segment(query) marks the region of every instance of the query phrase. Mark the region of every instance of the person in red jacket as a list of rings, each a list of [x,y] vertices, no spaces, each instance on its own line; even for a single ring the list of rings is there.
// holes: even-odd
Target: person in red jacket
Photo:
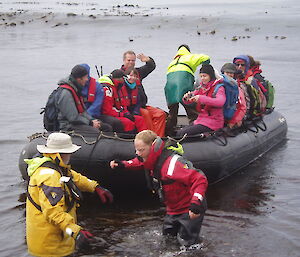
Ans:
[[[150,188],[158,193],[160,200],[166,205],[166,214],[163,226],[163,235],[177,236],[179,243],[187,247],[198,243],[202,223],[207,206],[205,196],[208,184],[207,179],[203,172],[194,168],[191,162],[185,159],[174,151],[175,147],[169,147],[152,130],[144,130],[136,135],[134,143],[136,151],[137,157],[128,161],[124,161],[114,160],[109,163],[112,169],[118,168],[133,169],[139,169],[143,168],[147,171]]]
[[[115,117],[121,121],[124,127],[124,131],[127,133],[135,133],[143,130],[147,128],[144,121],[142,117],[130,112],[128,108],[131,104],[132,101],[129,97],[126,87],[124,79],[125,75],[122,70],[116,69],[108,76],[104,76],[100,77],[99,81],[104,88],[105,94],[104,101],[102,107],[102,114],[111,116]],[[137,97],[137,93],[134,95]]]

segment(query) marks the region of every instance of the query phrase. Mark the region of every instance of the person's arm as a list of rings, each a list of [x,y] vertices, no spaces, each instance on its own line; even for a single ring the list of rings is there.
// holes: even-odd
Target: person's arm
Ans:
[[[105,87],[104,90],[104,98],[102,106],[102,114],[114,117],[122,117],[124,116],[123,113],[118,110],[114,107],[114,103],[113,92],[111,88],[107,87]]]
[[[210,57],[208,55],[202,54],[191,54],[191,57],[189,61],[191,64],[195,69],[195,71],[197,67],[202,64],[209,64],[210,62]]]
[[[110,167],[113,169],[121,169],[119,168],[134,170],[139,170],[144,168],[144,164],[137,156],[136,158],[127,161],[123,160],[123,161],[118,160],[114,160],[110,162]]]
[[[146,63],[146,64],[138,68],[137,69],[139,73],[140,79],[141,80],[142,80],[150,74],[156,67],[155,61],[150,57],[143,54],[139,54],[138,56],[137,54],[137,58],[141,60],[141,61]]]
[[[93,118],[85,112],[81,114],[78,111],[76,107],[75,102],[73,98],[72,93],[67,90],[68,89],[63,89],[61,92],[57,101],[57,106],[63,118],[68,120],[71,124],[80,124],[91,125],[91,122]]]
[[[197,101],[197,105],[202,104],[209,106],[218,107],[223,107],[225,103],[226,99],[225,90],[223,86],[221,86],[218,90],[216,96],[217,97],[212,97],[204,95],[198,95],[194,97]]]
[[[94,192],[96,187],[99,185],[98,182],[87,178],[88,177],[84,176],[77,172],[73,170],[71,170],[72,178],[73,181],[80,190],[80,191],[87,192]]]

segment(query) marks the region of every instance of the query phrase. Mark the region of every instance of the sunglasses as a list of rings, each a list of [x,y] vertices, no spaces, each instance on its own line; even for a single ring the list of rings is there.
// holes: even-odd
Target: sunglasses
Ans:
[[[237,67],[240,66],[244,67],[245,65],[246,64],[241,64],[235,63],[235,64]]]

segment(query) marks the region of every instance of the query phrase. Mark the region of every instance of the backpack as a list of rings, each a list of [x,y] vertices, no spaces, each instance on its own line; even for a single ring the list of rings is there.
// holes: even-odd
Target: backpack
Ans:
[[[60,91],[61,93],[62,88],[58,88],[54,90],[53,91],[48,98],[46,105],[39,114],[43,114],[43,120],[44,128],[48,131],[50,132],[59,130],[58,115],[58,110],[56,106],[56,104]]]
[[[266,108],[269,109],[271,109],[273,107],[274,103],[274,101],[275,89],[273,85],[269,80],[265,80],[266,83],[266,87],[268,94]]]
[[[224,75],[223,78],[222,83],[217,84],[211,97],[215,97],[219,88],[222,86],[226,89],[225,90],[226,100],[224,105],[223,108],[224,117],[225,121],[229,121],[233,116],[237,108],[238,99],[239,95],[239,91],[237,83],[232,79]]]

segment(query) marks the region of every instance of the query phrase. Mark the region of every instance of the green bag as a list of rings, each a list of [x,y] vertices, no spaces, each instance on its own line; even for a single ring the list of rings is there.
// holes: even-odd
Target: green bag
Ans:
[[[275,89],[273,85],[270,81],[266,80],[265,80],[267,88],[266,86],[266,88],[268,93],[267,102],[266,108],[269,109],[271,109],[273,107],[274,103]]]

